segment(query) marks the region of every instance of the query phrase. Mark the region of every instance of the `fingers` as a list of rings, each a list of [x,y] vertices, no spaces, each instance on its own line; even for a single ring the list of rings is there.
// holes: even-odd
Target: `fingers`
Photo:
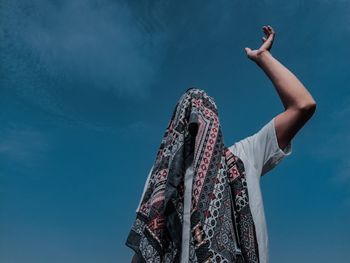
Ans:
[[[272,38],[275,34],[275,33],[274,29],[270,26],[269,25],[267,26],[263,26],[263,30],[265,34],[265,35],[269,37],[271,34],[272,36]]]
[[[267,26],[263,26],[263,30],[268,33],[275,33],[274,29],[269,25]]]
[[[265,36],[263,39],[264,39],[264,43],[269,42],[271,42],[272,45],[274,39],[275,33],[274,29],[270,26],[269,25],[267,26],[263,26],[263,30],[266,36],[267,36],[267,40]]]
[[[263,43],[261,47],[263,49],[265,49],[270,50],[272,46],[274,40],[275,32],[273,28],[269,25],[262,27],[263,31],[265,34],[264,38],[263,36],[262,39]]]

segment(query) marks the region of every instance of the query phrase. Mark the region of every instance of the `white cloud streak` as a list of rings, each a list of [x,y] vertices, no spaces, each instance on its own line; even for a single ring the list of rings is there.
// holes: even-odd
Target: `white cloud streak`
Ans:
[[[17,84],[17,93],[33,100],[42,100],[42,104],[54,103],[57,81],[66,80],[61,85],[71,85],[71,89],[76,89],[78,85],[85,86],[86,89],[91,88],[104,89],[118,96],[128,96],[143,97],[148,93],[160,65],[166,45],[167,36],[164,32],[157,32],[147,33],[137,21],[127,6],[108,0],[104,1],[82,0],[53,2],[49,1],[40,0],[26,3],[18,1],[6,1],[2,4],[1,19],[3,27],[1,48],[6,51],[7,55],[3,55],[1,63],[6,64],[6,69],[11,73],[9,77]]]

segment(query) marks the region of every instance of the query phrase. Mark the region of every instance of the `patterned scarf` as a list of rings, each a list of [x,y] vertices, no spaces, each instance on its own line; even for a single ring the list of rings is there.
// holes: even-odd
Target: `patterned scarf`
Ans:
[[[188,167],[193,164],[193,178],[191,213],[190,257],[188,262],[238,262],[259,263],[258,247],[254,223],[250,209],[244,164],[241,159],[234,155],[224,144],[216,105],[212,97],[208,96],[205,91],[197,88],[190,88],[181,97],[177,103],[160,145],[148,184],[135,219],[125,244],[134,250],[138,258],[138,262],[179,263],[181,256],[181,247],[184,200],[184,175]]]

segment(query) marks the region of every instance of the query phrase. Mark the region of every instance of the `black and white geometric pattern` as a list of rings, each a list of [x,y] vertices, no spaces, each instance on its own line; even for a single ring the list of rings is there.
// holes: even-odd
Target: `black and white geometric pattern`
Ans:
[[[127,239],[126,244],[138,254],[141,262],[148,262],[171,263],[180,261],[183,216],[184,190],[184,174],[189,165],[193,164],[193,178],[191,210],[191,230],[188,262],[196,263],[211,262],[224,262],[231,263],[235,262],[258,263],[259,259],[257,242],[254,223],[249,206],[249,200],[244,165],[241,159],[234,155],[224,144],[217,108],[213,98],[207,95],[205,91],[197,88],[191,88],[185,92],[177,103],[160,144],[149,182]]]

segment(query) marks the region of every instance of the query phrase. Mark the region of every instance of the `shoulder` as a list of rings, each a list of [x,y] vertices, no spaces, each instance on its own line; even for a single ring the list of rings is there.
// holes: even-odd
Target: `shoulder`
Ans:
[[[280,162],[285,157],[292,153],[292,141],[283,149],[280,148],[278,144],[275,127],[275,117],[274,117],[268,121],[268,122],[258,129],[255,133],[240,140],[235,143],[228,148],[239,157],[243,157],[255,167],[262,174],[264,174],[270,170]]]

